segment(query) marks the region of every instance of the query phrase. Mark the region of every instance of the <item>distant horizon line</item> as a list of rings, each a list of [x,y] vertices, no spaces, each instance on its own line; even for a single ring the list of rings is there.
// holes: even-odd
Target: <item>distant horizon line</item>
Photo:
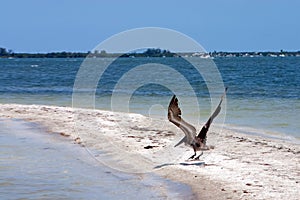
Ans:
[[[0,58],[82,58],[86,57],[95,58],[123,57],[183,57],[196,57],[205,58],[228,57],[288,57],[293,56],[300,57],[300,51],[286,51],[282,50],[278,51],[255,51],[235,52],[218,51],[208,52],[197,52],[193,51],[189,52],[171,52],[171,51],[158,48],[148,48],[144,50],[146,51],[140,52],[116,53],[109,53],[104,50],[97,50],[85,52],[68,52],[64,51],[60,52],[40,53],[16,53],[11,50],[7,50],[4,48],[0,48]]]
[[[291,53],[300,52],[300,47],[299,50],[283,50],[285,49],[279,50],[243,50],[239,51],[235,50],[221,50],[205,51],[201,52],[197,51],[169,51],[172,53],[180,53],[178,54],[185,53],[212,53],[216,52],[229,53],[267,53],[281,53],[279,52]],[[82,51],[60,50],[56,50],[54,51],[44,51],[30,52],[32,51],[25,52],[19,51],[21,52],[15,52],[13,51],[14,54],[41,54],[60,53],[85,53],[83,54],[90,53],[95,53],[91,51]],[[131,52],[108,52],[106,51],[107,54],[124,54],[133,53]],[[7,50],[9,50],[8,48]]]
[[[209,50],[203,49],[205,53],[221,52],[230,53],[247,53],[252,52],[250,53],[261,52],[298,52],[300,51],[300,47],[297,49],[287,49],[281,48],[276,50],[272,49],[256,50],[219,50],[213,49],[215,50]],[[95,50],[96,49],[88,50],[60,50],[40,51],[14,51],[13,49],[0,46],[0,49],[5,49],[6,51],[10,51],[17,54],[39,54],[58,53],[66,52],[69,53],[89,53],[93,50]],[[150,47],[144,49],[158,49],[165,50],[169,51],[173,53],[199,53],[199,51],[173,51],[168,49],[164,49],[159,47]],[[118,54],[125,53],[132,53],[130,52],[110,52],[104,49],[97,49],[99,52],[103,50],[107,52],[106,53],[114,54],[114,53]]]

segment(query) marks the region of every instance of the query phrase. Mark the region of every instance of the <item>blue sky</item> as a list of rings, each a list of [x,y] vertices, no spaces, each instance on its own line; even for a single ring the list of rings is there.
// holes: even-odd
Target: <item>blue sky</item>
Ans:
[[[188,1],[162,0],[141,1],[135,0],[111,0],[107,1],[85,0],[50,0],[40,0],[12,1],[0,0],[1,23],[0,28],[0,46],[20,52],[80,51],[85,52],[94,48],[97,44],[111,36],[125,30],[142,27],[160,27],[172,29],[183,33],[193,38],[208,51],[278,51],[282,49],[291,51],[300,50],[300,1],[294,0],[281,1],[283,0],[214,0],[208,1],[192,0]]]

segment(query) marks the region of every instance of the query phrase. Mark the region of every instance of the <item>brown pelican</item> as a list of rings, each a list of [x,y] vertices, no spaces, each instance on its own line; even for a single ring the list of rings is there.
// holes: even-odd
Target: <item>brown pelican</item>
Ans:
[[[198,135],[196,137],[196,130],[194,126],[188,123],[181,118],[181,110],[178,105],[178,100],[176,96],[177,95],[174,95],[170,102],[168,109],[168,117],[169,121],[176,125],[178,127],[184,132],[185,136],[185,137],[180,140],[175,146],[175,147],[179,145],[184,142],[184,143],[193,147],[194,153],[189,159],[194,159],[194,157],[197,161],[199,158],[203,153],[202,151],[201,154],[195,158],[196,154],[196,151],[201,150],[208,150],[211,148],[210,147],[206,145],[206,143],[207,133],[212,122],[216,116],[220,113],[221,109],[221,104],[225,95],[226,95],[227,88],[225,88],[225,91],[221,98],[220,102],[216,109],[202,128]]]

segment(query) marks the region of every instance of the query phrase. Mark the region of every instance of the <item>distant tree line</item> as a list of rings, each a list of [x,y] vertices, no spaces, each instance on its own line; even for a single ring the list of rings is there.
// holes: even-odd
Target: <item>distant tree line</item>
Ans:
[[[24,58],[83,58],[87,56],[88,54],[89,53],[75,52],[60,52],[42,53],[15,53],[11,50],[7,50],[4,48],[0,48],[0,57],[5,57]]]
[[[270,57],[276,56],[280,57],[287,56],[300,56],[300,51],[289,52],[281,50],[277,52],[269,52],[271,51],[265,52],[221,52],[223,51],[218,52],[214,51],[209,53],[198,53],[192,52],[182,53],[184,52],[178,53],[173,53],[168,50],[164,50],[157,48],[148,48],[141,52],[121,53],[108,53],[104,50],[91,52],[90,51],[85,53],[81,52],[64,52],[66,51],[61,52],[41,53],[15,53],[11,50],[8,50],[5,48],[0,47],[0,58],[7,58],[11,57],[18,58],[81,58],[90,57],[94,58],[117,57],[208,57],[206,56],[213,57],[256,57],[261,56],[265,57],[272,56]]]
[[[11,50],[6,50],[6,48],[4,48],[0,47],[0,57],[8,56],[13,55],[14,55],[13,51]]]
[[[104,50],[100,51],[96,50],[93,52],[81,53],[83,52],[64,52],[66,51],[61,52],[41,53],[15,53],[11,50],[7,50],[4,48],[0,48],[0,57],[6,57],[27,58],[75,58],[96,57],[172,57],[177,54],[173,53],[172,53],[168,50],[162,50],[158,48],[149,48],[142,52],[124,53],[126,54],[118,53],[108,53]]]
[[[127,53],[122,55],[121,57],[173,57],[177,55],[174,53],[172,53],[168,50],[162,50],[158,48],[149,48],[143,52],[135,53],[137,52],[131,53]]]

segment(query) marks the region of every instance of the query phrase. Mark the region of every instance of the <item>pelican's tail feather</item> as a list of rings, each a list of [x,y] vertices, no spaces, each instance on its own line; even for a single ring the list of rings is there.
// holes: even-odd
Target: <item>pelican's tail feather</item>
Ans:
[[[186,139],[186,136],[182,138],[174,147],[176,147],[180,145],[181,144],[186,141],[187,137]]]

